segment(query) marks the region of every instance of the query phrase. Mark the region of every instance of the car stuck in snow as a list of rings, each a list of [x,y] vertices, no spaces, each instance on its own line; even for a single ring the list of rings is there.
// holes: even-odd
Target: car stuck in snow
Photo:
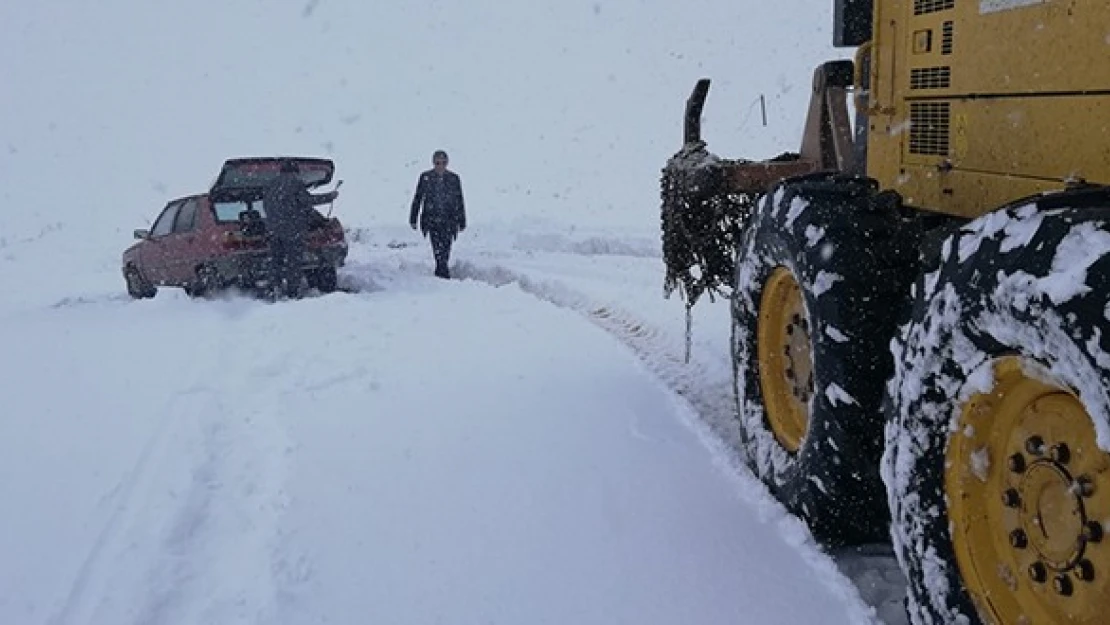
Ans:
[[[166,204],[150,229],[135,230],[134,237],[139,240],[122,253],[122,270],[128,292],[134,299],[154,297],[159,287],[181,287],[191,296],[199,296],[230,287],[236,287],[252,292],[266,291],[272,279],[270,244],[267,236],[263,195],[266,188],[278,175],[282,162],[294,161],[307,190],[330,183],[334,173],[334,163],[328,159],[266,157],[231,159],[225,162],[220,173],[208,192],[174,199]],[[337,289],[337,268],[344,264],[348,250],[344,229],[339,219],[312,209],[301,268],[308,286],[326,294]]]

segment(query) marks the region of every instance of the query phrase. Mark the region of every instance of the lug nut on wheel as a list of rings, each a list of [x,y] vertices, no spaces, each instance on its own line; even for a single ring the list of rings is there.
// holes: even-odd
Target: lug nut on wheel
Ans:
[[[1025,532],[1021,529],[1015,529],[1010,533],[1009,538],[1011,546],[1016,549],[1025,549],[1028,544],[1028,538]]]
[[[1057,574],[1053,580],[1053,588],[1060,596],[1071,596],[1074,590],[1072,581],[1066,574]]]
[[[1089,498],[1093,496],[1095,492],[1095,486],[1093,480],[1087,476],[1080,476],[1075,483],[1075,487],[1079,495],[1085,498]]]
[[[1042,562],[1036,561],[1029,566],[1028,571],[1029,576],[1035,583],[1044,583],[1047,578],[1047,568]]]
[[[1097,521],[1089,521],[1086,525],[1083,536],[1088,543],[1099,543],[1102,541],[1104,533],[1103,527],[1101,523]]]
[[[1013,488],[1009,488],[1003,494],[1002,498],[1004,506],[1011,508],[1018,508],[1021,504],[1021,498],[1019,492]]]
[[[1093,563],[1090,560],[1084,559],[1078,562],[1075,567],[1075,574],[1078,579],[1082,581],[1089,582],[1094,580],[1095,574]]]
[[[1025,457],[1019,453],[1015,453],[1008,458],[1008,467],[1011,472],[1020,474],[1024,472],[1026,467]]]
[[[1052,446],[1049,452],[1050,458],[1055,462],[1062,464],[1067,464],[1070,460],[1070,450],[1065,443],[1059,443]]]
[[[1039,436],[1035,435],[1028,438],[1025,444],[1026,451],[1032,455],[1039,456],[1043,455],[1044,451],[1044,440]]]

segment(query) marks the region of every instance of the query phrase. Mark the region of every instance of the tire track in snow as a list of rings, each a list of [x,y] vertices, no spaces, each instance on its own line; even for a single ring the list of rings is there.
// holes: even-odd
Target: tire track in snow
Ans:
[[[162,535],[159,557],[151,563],[143,604],[135,623],[187,622],[236,623],[276,622],[281,619],[280,602],[291,584],[297,584],[306,573],[304,563],[285,552],[280,520],[291,503],[285,489],[293,447],[286,432],[276,420],[281,408],[264,369],[260,371],[252,350],[231,350],[238,356],[218,364],[226,386],[213,392],[213,409],[197,421],[203,452],[170,527]]]
[[[125,474],[105,499],[113,502],[113,509],[99,531],[95,540],[79,566],[73,582],[59,611],[47,621],[52,625],[89,622],[93,611],[107,584],[112,557],[123,550],[129,528],[134,525],[144,503],[151,499],[161,467],[167,461],[171,442],[177,437],[171,436],[180,425],[180,417],[194,406],[196,401],[191,392],[185,392],[166,401],[158,426],[144,445],[135,464]]]
[[[200,352],[222,354],[214,360],[198,360],[199,374],[192,378],[216,385],[184,391],[168,399],[159,413],[164,416],[131,470],[127,472],[113,494],[115,506],[82,564],[62,607],[48,623],[55,625],[94,623],[252,623],[280,621],[280,603],[288,589],[303,581],[310,570],[304,560],[286,552],[280,523],[290,503],[284,488],[293,448],[283,428],[273,417],[280,412],[280,400],[265,383],[255,384],[249,373],[256,368],[251,350],[222,350],[215,341],[205,341]]]
[[[271,622],[276,616],[274,607],[279,591],[272,558],[278,541],[278,522],[288,503],[282,488],[285,476],[282,458],[286,452],[275,424],[267,423],[264,415],[241,416],[227,409],[222,393],[214,399],[217,409],[199,424],[203,441],[203,461],[193,469],[192,479],[171,524],[163,536],[160,554],[147,576],[150,580],[146,601],[135,623],[183,622]]]
[[[735,417],[733,384],[730,366],[714,367],[694,354],[688,364],[683,356],[684,345],[681,340],[640,319],[633,313],[615,304],[588,297],[558,281],[550,280],[537,280],[497,264],[485,266],[469,261],[458,261],[452,269],[452,276],[458,279],[471,279],[497,288],[512,284],[534,297],[558,307],[578,313],[632,350],[644,366],[691,406],[704,424],[709,426],[714,434],[727,445],[730,462],[742,463],[739,428]],[[430,264],[401,261],[399,269],[406,272],[431,272]]]
[[[156,560],[148,574],[150,588],[146,601],[139,612],[136,623],[154,623],[165,622],[188,589],[190,581],[198,575],[190,552],[200,533],[206,529],[208,515],[211,508],[211,491],[220,487],[216,467],[221,445],[218,441],[220,427],[206,423],[203,435],[203,461],[192,469],[191,481],[182,499],[184,503],[172,517],[167,534],[164,538]]]

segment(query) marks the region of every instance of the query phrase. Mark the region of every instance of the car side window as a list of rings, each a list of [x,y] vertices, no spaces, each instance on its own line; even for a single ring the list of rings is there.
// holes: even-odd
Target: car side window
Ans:
[[[172,231],[176,216],[182,204],[181,202],[176,202],[167,206],[155,223],[150,234],[154,237],[169,235]]]
[[[175,219],[173,230],[174,233],[183,233],[192,231],[195,227],[197,209],[198,205],[198,201],[194,198],[186,201],[181,207]]]
[[[212,206],[217,222],[234,222],[239,221],[240,212],[248,210],[252,205],[245,201],[214,201]],[[253,202],[253,207],[256,209],[261,209],[261,202]],[[265,215],[260,211],[263,217]]]

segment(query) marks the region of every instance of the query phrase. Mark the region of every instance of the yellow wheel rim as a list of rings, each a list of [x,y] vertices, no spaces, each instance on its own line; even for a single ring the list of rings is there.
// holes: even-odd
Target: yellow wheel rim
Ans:
[[[1110,457],[1097,446],[1091,417],[1072,391],[1029,377],[1017,356],[996,360],[994,385],[990,392],[972,396],[960,411],[958,428],[952,433],[946,453],[945,486],[953,545],[961,577],[984,622],[1003,625],[1067,623],[1082,624],[1106,623],[1110,617],[1110,540],[1103,537],[1104,524],[1110,517]]]
[[[789,452],[793,453],[800,449],[808,430],[809,401],[814,392],[813,363],[809,323],[800,286],[791,271],[784,267],[778,267],[771,274],[764,287],[760,305],[757,330],[757,353],[759,377],[767,420],[778,442]]]

